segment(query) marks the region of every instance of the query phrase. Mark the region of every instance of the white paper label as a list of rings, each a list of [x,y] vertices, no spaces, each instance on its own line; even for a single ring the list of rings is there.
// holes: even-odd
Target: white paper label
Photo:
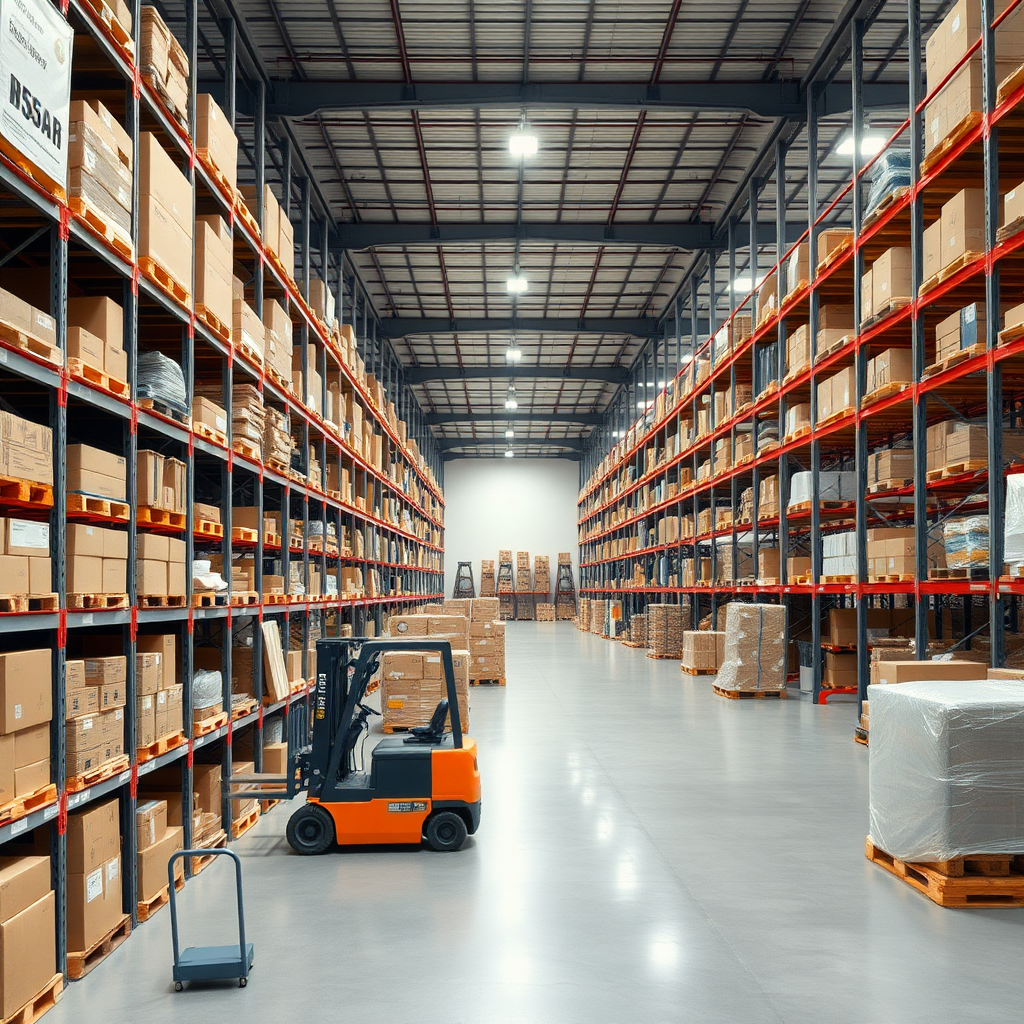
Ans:
[[[15,720],[21,719],[22,715],[22,704],[14,704],[14,716]]]
[[[93,718],[86,718],[82,720],[82,730],[85,731],[91,730],[93,727]]]
[[[40,0],[2,0],[3,31],[0,35],[0,67],[4,72],[3,91],[6,101],[0,109],[0,134],[16,146],[33,164],[64,188],[67,180],[71,58],[74,31],[55,7]]]
[[[49,524],[36,522],[11,519],[9,523],[10,546],[49,550]]]
[[[960,17],[958,13],[954,18],[951,24],[950,31],[951,34],[955,34],[959,30],[960,24]]]
[[[110,882],[118,878],[119,872],[119,864],[116,858],[108,862],[107,867],[107,881]]]
[[[86,902],[90,903],[97,898],[102,897],[103,891],[103,870],[100,868],[86,876]]]
[[[12,823],[10,833],[12,838],[13,837],[27,830],[28,826],[28,818],[24,818]]]

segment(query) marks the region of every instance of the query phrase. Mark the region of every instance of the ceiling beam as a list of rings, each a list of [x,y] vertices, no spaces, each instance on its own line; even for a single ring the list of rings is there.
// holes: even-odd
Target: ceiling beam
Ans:
[[[426,222],[403,223],[383,222],[346,223],[341,226],[339,240],[331,243],[335,252],[385,247],[479,243],[494,241],[544,242],[573,244],[670,247],[685,250],[727,249],[727,235],[709,223],[626,223],[528,222],[519,224],[511,222],[452,222],[433,225]],[[759,226],[758,239],[760,244],[775,244],[775,227],[773,223]],[[798,240],[805,225],[795,222],[787,225],[787,241],[790,245]],[[735,232],[736,246],[749,245],[749,227],[738,224]]]
[[[757,117],[805,120],[807,99],[800,81],[753,82],[623,83],[593,82],[428,82],[414,83],[337,80],[295,81],[275,79],[270,82],[267,98],[267,116],[302,118],[316,114],[350,110],[460,108],[510,107],[587,109],[612,108],[635,110],[685,110],[747,112]],[[866,107],[893,107],[906,104],[906,86],[892,83],[864,83],[864,102]],[[851,108],[850,83],[831,83],[823,95],[823,111],[834,114]]]
[[[539,438],[520,438],[511,440],[497,439],[438,439],[437,443],[444,461],[451,461],[456,459],[487,458],[497,457],[495,449],[506,450],[510,447],[517,451],[517,457],[559,458],[580,461],[585,442],[574,439],[551,439]],[[560,454],[528,456],[521,450],[529,447],[537,447],[555,449]]]
[[[425,334],[539,332],[549,333],[629,335],[643,337],[657,334],[659,330],[658,321],[652,317],[589,317],[581,319],[564,317],[459,317],[452,319],[440,317],[383,317],[380,321],[383,333],[390,338]]]
[[[595,381],[616,384],[624,383],[629,379],[628,368],[618,366],[602,367],[560,366],[552,365],[528,366],[505,364],[491,365],[453,365],[404,367],[403,374],[404,383],[415,385],[433,381],[504,379],[539,379]]]
[[[576,424],[586,426],[598,425],[605,420],[604,414],[575,412],[534,412],[520,409],[513,412],[508,411],[496,412],[436,412],[424,414],[424,420],[430,426],[446,424],[464,423],[527,422]]]

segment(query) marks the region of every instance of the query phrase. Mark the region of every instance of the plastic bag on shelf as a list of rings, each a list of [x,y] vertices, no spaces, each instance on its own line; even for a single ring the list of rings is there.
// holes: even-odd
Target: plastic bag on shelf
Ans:
[[[1017,575],[1020,566],[1024,565],[1024,474],[1013,473],[1006,476],[1004,552],[1010,575]]]
[[[870,214],[886,198],[897,190],[911,185],[911,158],[909,149],[891,148],[880,154],[871,168],[871,183],[865,213]]]
[[[194,590],[199,593],[206,592],[222,592],[228,589],[227,583],[220,574],[211,571],[211,561],[207,559],[195,559],[192,564],[192,569]]]
[[[138,358],[137,377],[137,393],[139,397],[158,401],[187,415],[190,411],[182,368],[162,353],[155,351],[140,351]]]
[[[989,566],[989,520],[986,516],[972,516],[949,520],[942,526],[947,568],[983,568]]]
[[[943,680],[869,686],[871,741],[869,749],[869,834],[874,843],[893,857],[912,862],[933,862],[974,854],[1024,854],[1024,682],[1009,680]]]
[[[193,708],[200,710],[216,706],[222,702],[223,692],[223,677],[220,671],[197,669],[193,674],[192,695]]]

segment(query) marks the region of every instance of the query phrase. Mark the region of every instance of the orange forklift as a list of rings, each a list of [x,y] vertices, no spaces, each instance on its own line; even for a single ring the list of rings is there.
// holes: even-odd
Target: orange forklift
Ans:
[[[324,853],[334,841],[339,845],[403,844],[419,846],[423,842],[438,852],[456,851],[480,825],[481,786],[474,739],[463,734],[456,692],[450,642],[426,639],[409,640],[351,638],[329,638],[316,642],[316,687],[312,697],[312,741],[307,747],[289,747],[289,774],[284,781],[288,798],[305,788],[308,801],[294,812],[287,826],[287,841],[297,853],[308,855]],[[370,681],[387,652],[439,652],[446,686],[446,698],[440,700],[428,724],[379,741],[370,753],[369,770],[362,770],[360,752],[370,717],[381,713],[364,703]],[[450,717],[451,731],[444,731]]]

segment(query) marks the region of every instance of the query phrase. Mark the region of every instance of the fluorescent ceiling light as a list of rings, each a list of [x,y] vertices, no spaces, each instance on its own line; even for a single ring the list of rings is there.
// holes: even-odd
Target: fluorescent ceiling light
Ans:
[[[508,277],[506,283],[508,292],[514,294],[521,294],[526,292],[528,288],[528,279],[518,271],[513,276]]]
[[[513,342],[511,342],[505,353],[505,358],[508,363],[518,363],[522,357],[522,350]]]
[[[662,380],[661,380],[657,382],[657,387],[660,389],[664,389],[666,386],[666,381]]]
[[[654,404],[654,400],[641,400],[637,402],[637,406],[638,410],[644,411],[650,409]]]
[[[764,282],[768,275],[766,274],[762,275],[758,278],[756,286],[754,284],[751,275],[747,274],[736,277],[732,283],[732,291],[735,293],[742,293],[746,294],[752,291],[754,287],[758,287]]]
[[[509,136],[509,152],[514,159],[529,159],[537,154],[539,142],[538,138],[524,123]]]
[[[514,437],[514,430],[511,428],[505,430],[505,435],[504,435],[506,439],[510,439]]]
[[[505,451],[504,456],[506,458],[514,458],[514,450],[510,447]]]
[[[861,140],[861,156],[874,156],[884,148],[887,140],[885,136],[880,134],[865,134]],[[835,151],[838,155],[851,156],[855,150],[852,133],[846,135]]]
[[[504,402],[504,407],[506,410],[513,411],[518,408],[518,403],[514,395],[509,395]]]

